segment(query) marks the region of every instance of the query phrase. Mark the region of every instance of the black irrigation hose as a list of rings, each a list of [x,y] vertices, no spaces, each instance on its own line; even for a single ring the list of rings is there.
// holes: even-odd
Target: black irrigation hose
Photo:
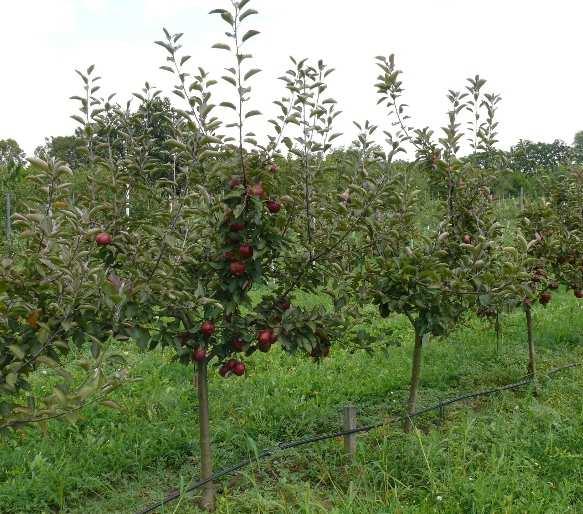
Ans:
[[[465,400],[493,394],[499,392],[516,389],[533,382],[535,377],[529,377],[518,382],[495,388],[462,395],[445,400],[436,404],[419,410],[409,415],[402,415],[391,419],[385,422],[380,422],[358,428],[313,436],[285,443],[280,443],[273,448],[264,450],[252,458],[248,458],[232,466],[215,473],[210,478],[196,482],[182,492],[176,491],[168,495],[162,500],[136,513],[137,514],[148,514],[188,493],[200,488],[210,482],[231,474],[255,462],[272,456],[277,452],[325,440],[334,439],[343,436],[365,432],[410,418],[414,418],[432,411],[441,410],[446,406]],[[547,377],[564,370],[580,366],[577,362],[547,371]]]

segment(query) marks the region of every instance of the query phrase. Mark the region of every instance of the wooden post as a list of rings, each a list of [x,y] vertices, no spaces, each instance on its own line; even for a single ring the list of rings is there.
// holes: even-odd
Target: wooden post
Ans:
[[[343,408],[343,430],[348,431],[353,430],[357,428],[356,413],[356,406],[350,405]],[[356,452],[356,433],[344,435],[344,446],[346,454],[349,456],[350,460],[354,459]]]
[[[524,190],[522,186],[521,186],[520,190],[519,199],[519,207],[520,211],[523,211],[524,209]]]

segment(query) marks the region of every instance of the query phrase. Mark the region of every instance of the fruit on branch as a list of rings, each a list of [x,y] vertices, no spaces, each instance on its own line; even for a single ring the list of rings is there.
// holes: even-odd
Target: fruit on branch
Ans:
[[[239,247],[239,254],[244,258],[249,258],[253,256],[253,248],[251,245],[247,244],[241,244]]]
[[[583,299],[583,289],[578,289],[574,290],[574,296],[579,299]]]
[[[239,337],[235,337],[231,342],[232,349],[238,352],[240,352],[244,350],[245,343],[244,340]]]
[[[271,345],[274,341],[274,335],[273,330],[269,329],[264,329],[259,332],[258,337],[259,344],[267,344]]]
[[[231,232],[240,232],[244,230],[245,228],[245,224],[241,222],[235,222],[230,224],[229,228]]]
[[[102,246],[106,246],[112,243],[112,239],[111,235],[105,232],[102,232],[97,235],[95,239],[97,245]]]
[[[198,362],[203,362],[206,358],[206,352],[204,348],[200,347],[193,351],[192,358],[193,361]]]
[[[265,193],[263,186],[260,182],[255,184],[254,184],[248,188],[248,194],[251,196],[259,197],[260,198],[264,197]]]
[[[281,209],[282,205],[278,202],[273,200],[269,200],[266,204],[267,208],[268,209],[270,213],[274,214],[278,213]]]
[[[471,236],[467,234],[463,236],[463,243],[466,244],[471,244],[472,240]]]
[[[277,164],[273,163],[269,168],[269,171],[272,173],[277,173],[279,170],[279,168]]]
[[[229,269],[232,275],[238,277],[242,276],[245,272],[246,271],[246,267],[244,263],[238,261],[234,261],[229,264]]]
[[[271,342],[259,342],[258,345],[259,350],[264,353],[268,353],[271,348],[272,344]]]
[[[244,375],[246,368],[245,364],[243,362],[237,361],[233,366],[232,370],[235,375],[240,376]]]
[[[219,374],[224,378],[226,377],[230,370],[227,364],[223,364],[219,369]]]
[[[230,261],[236,260],[234,253],[230,251],[226,251],[225,253],[224,251],[223,257],[225,260]]]
[[[557,290],[559,288],[559,284],[556,282],[550,282],[548,285],[549,289],[553,290]]]
[[[215,331],[215,326],[213,322],[208,320],[204,322],[203,322],[200,328],[201,333],[206,337],[210,337]]]
[[[550,301],[552,297],[551,293],[549,292],[543,292],[539,297],[539,302],[543,305],[547,305]]]

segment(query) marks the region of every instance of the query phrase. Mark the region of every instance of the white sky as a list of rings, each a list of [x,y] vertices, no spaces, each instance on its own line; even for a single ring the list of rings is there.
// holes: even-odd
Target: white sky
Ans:
[[[247,21],[263,33],[249,42],[257,66],[265,71],[255,80],[255,106],[270,116],[276,112],[270,101],[283,95],[282,83],[276,79],[288,66],[287,56],[322,58],[337,70],[330,78],[330,94],[338,100],[343,113],[336,127],[347,135],[337,142],[349,144],[355,133],[351,121],[369,119],[383,126],[383,111],[376,106],[374,55],[395,53],[406,86],[406,101],[418,126],[430,125],[436,132],[445,122],[447,89],[462,89],[466,78],[478,73],[488,79],[488,86],[504,96],[499,113],[501,146],[505,148],[521,138],[544,141],[560,138],[571,144],[575,132],[583,129],[583,68],[581,40],[583,0],[361,0],[354,2],[335,0],[252,0],[250,5],[261,12]],[[182,43],[192,58],[189,64],[202,66],[215,75],[230,64],[227,52],[209,49],[213,43],[223,40],[224,22],[207,14],[210,9],[228,5],[226,0],[0,0],[0,138],[13,137],[29,153],[48,136],[70,134],[76,124],[69,117],[76,107],[69,97],[80,92],[80,82],[73,69],[94,63],[103,79],[104,93],[116,91],[122,101],[148,81],[167,91],[173,83],[169,74],[158,70],[164,59],[164,51],[152,43],[162,37],[162,25],[172,32],[185,32]]]

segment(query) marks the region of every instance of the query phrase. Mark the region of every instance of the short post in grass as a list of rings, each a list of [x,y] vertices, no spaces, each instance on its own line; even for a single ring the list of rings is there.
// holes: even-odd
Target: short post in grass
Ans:
[[[538,388],[536,380],[536,356],[533,335],[532,305],[525,303],[524,307],[526,319],[527,330],[528,352],[529,356],[528,367],[528,375],[532,378],[534,385],[535,391],[535,395],[538,395]]]
[[[352,405],[344,406],[343,413],[343,431],[351,431],[357,429],[357,422],[356,407]],[[354,460],[356,452],[357,437],[355,433],[344,434],[344,448],[346,453],[351,461]]]
[[[211,478],[212,474],[212,458],[210,437],[209,418],[208,379],[208,365],[206,359],[195,366],[197,376],[198,408],[199,412],[200,452],[201,456],[200,469],[200,480],[207,480]],[[212,481],[208,481],[203,487],[203,496],[201,500],[201,506],[208,511],[214,510],[214,485]]]

